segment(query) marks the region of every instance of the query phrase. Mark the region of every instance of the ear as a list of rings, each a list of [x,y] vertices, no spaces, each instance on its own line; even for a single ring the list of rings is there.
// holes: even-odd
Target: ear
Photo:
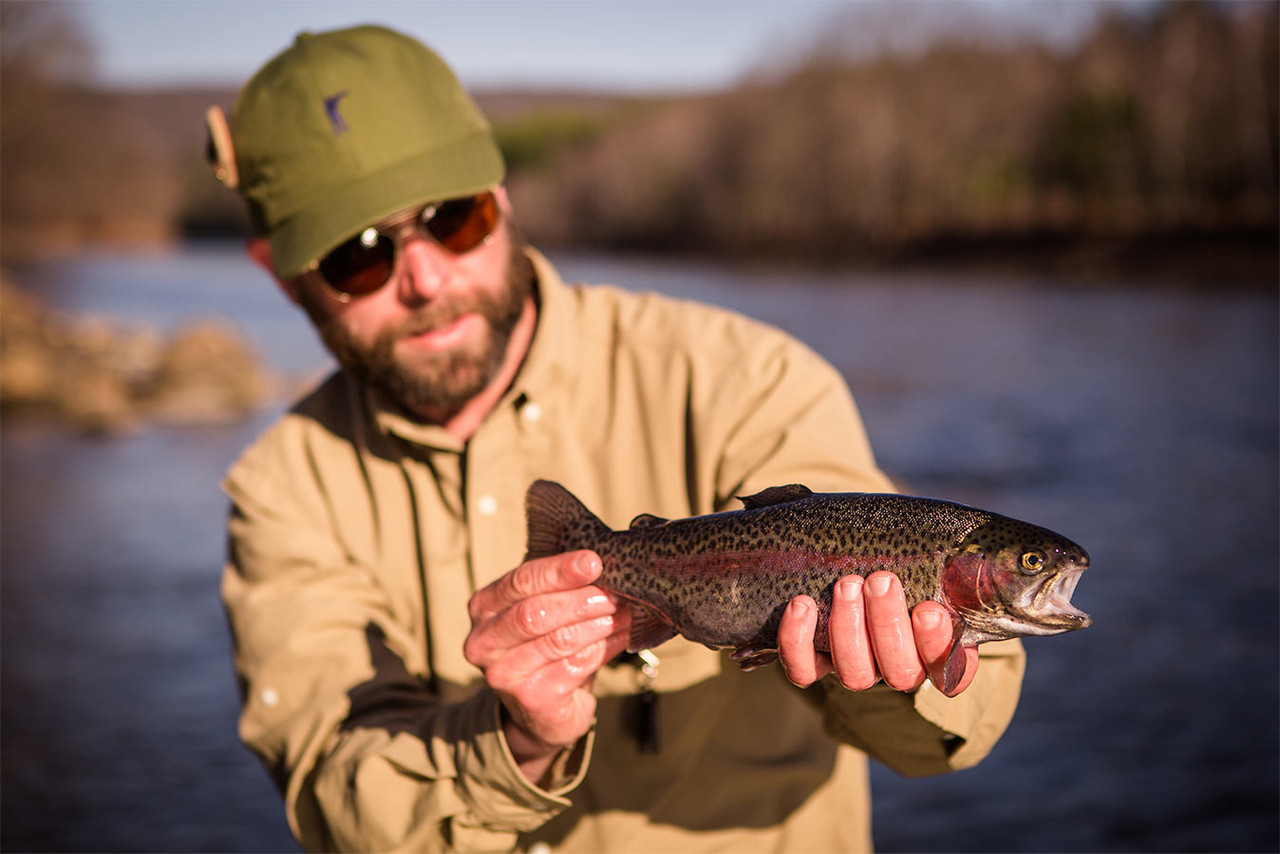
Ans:
[[[252,261],[270,275],[289,300],[296,305],[300,305],[298,297],[298,286],[296,281],[286,281],[279,278],[275,273],[272,264],[272,255],[269,241],[263,237],[254,236],[249,238],[246,243],[246,252]]]

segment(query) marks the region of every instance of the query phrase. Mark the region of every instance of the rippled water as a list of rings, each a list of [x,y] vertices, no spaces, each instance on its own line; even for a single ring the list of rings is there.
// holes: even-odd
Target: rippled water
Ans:
[[[1277,297],[1273,294],[1203,294],[1145,288],[1077,289],[1056,283],[802,274],[683,263],[568,257],[555,259],[567,277],[650,288],[728,305],[796,332],[841,368],[854,390],[883,466],[912,491],[966,501],[1053,527],[1088,547],[1094,562],[1074,598],[1096,621],[1085,633],[1027,641],[1031,661],[1022,704],[1005,738],[979,768],[942,778],[909,781],[875,768],[875,835],[881,851],[1275,851],[1278,847],[1278,626],[1280,533],[1278,495]],[[235,698],[226,631],[216,598],[225,505],[216,485],[223,469],[275,413],[266,411],[250,421],[221,428],[156,429],[118,440],[92,442],[51,427],[6,420],[0,433],[0,647],[3,707],[0,847],[7,851],[292,851],[277,796],[253,758],[235,739]],[[312,374],[327,362],[307,326],[232,248],[207,247],[169,256],[95,256],[42,271],[44,291],[66,309],[107,313],[171,327],[204,311],[232,316],[275,365],[293,374]]]

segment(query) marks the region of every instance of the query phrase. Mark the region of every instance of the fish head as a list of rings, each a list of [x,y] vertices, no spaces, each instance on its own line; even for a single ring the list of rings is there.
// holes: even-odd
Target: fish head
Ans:
[[[941,591],[948,605],[964,616],[974,642],[1030,635],[1053,635],[1090,626],[1092,617],[1072,605],[1071,598],[1083,572],[1089,565],[1089,556],[1081,546],[1049,530],[1014,520],[997,517],[970,532],[945,564]]]

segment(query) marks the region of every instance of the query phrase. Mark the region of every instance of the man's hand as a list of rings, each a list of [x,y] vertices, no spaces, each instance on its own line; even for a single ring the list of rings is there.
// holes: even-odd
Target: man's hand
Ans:
[[[779,656],[786,675],[795,684],[804,688],[833,671],[848,690],[866,690],[882,679],[891,687],[904,692],[916,689],[928,678],[941,689],[945,662],[953,640],[953,625],[945,607],[927,600],[908,613],[900,581],[894,574],[880,570],[863,579],[855,574],[840,579],[835,587],[829,625],[830,655],[814,650],[813,639],[817,621],[817,606],[813,599],[805,595],[794,598],[784,614],[778,633]],[[953,695],[964,691],[975,677],[978,661],[977,647],[964,648],[965,672]]]
[[[505,707],[504,733],[524,776],[536,785],[560,751],[576,743],[592,726],[596,703],[589,689],[596,670],[626,649],[630,627],[630,609],[592,584],[602,570],[599,557],[590,551],[579,551],[534,560],[523,564],[475,594],[468,603],[472,627],[463,647],[466,659],[480,670]]]

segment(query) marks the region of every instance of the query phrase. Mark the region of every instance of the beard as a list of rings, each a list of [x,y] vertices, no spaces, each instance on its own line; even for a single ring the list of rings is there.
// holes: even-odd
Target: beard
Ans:
[[[502,367],[514,327],[521,316],[526,299],[534,293],[535,272],[518,235],[511,230],[511,250],[504,281],[497,294],[484,290],[440,294],[407,316],[385,327],[370,344],[356,340],[344,326],[324,312],[316,299],[303,297],[302,302],[328,350],[347,373],[376,389],[410,413],[429,414],[433,421],[444,422],[489,385]],[[486,329],[478,342],[439,352],[419,351],[397,358],[396,345],[404,339],[445,328],[467,314],[479,314]]]

